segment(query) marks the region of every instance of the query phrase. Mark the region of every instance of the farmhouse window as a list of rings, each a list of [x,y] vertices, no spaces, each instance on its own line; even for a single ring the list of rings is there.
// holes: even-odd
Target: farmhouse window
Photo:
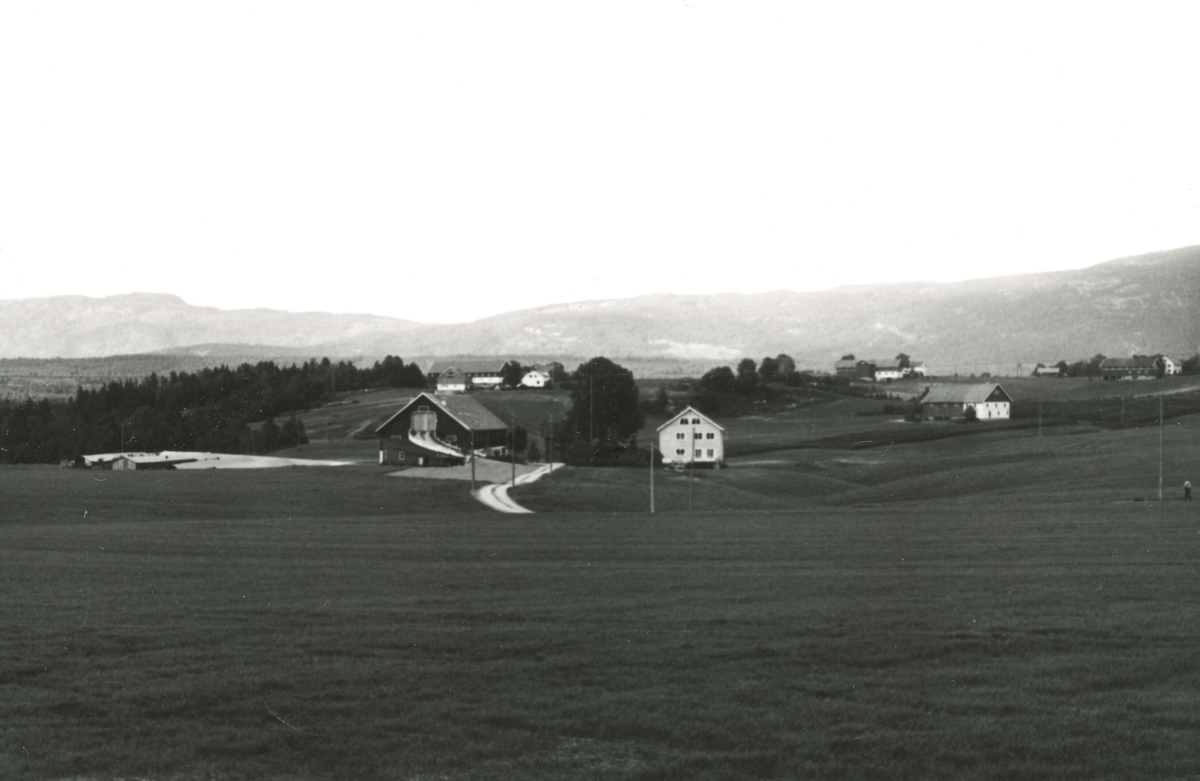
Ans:
[[[710,439],[710,440],[715,438],[715,434],[712,432],[708,432],[706,435],[706,439]]]
[[[683,455],[685,454],[685,450],[681,448],[676,450],[676,454],[679,455]]]
[[[692,421],[692,425],[696,425],[700,424],[701,420],[697,418],[693,418]]]
[[[678,440],[682,440],[685,438],[685,434],[681,432],[676,435]]]
[[[445,438],[447,443],[457,443],[457,435],[447,435]]]
[[[714,455],[714,450],[712,449],[708,449],[707,452],[707,457],[712,458]]]
[[[702,438],[702,434],[698,432],[694,432],[694,439],[698,440]]]
[[[695,452],[695,457],[699,458],[700,456],[701,458],[702,453],[701,449],[696,449]]]
[[[681,425],[686,425],[688,424],[688,420],[687,418],[683,418],[679,421]]]
[[[420,406],[419,406],[417,411],[420,412],[428,412],[430,408],[426,405],[422,405]]]

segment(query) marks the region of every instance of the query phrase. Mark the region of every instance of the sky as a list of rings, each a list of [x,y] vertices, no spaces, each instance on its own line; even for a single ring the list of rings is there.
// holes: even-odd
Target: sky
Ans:
[[[459,322],[538,305],[645,294],[818,290],[846,284],[911,280],[945,281],[1088,266],[1113,258],[1200,243],[1200,55],[1194,43],[1200,10],[1195,4],[1022,3],[634,2],[125,2],[0,3],[0,299],[167,291],[201,306],[371,313],[427,322]]]

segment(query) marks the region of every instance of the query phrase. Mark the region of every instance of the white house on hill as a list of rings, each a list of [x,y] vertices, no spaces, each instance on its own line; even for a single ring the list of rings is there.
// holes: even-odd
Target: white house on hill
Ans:
[[[963,418],[969,408],[973,408],[977,419],[981,421],[1003,419],[1009,419],[1011,414],[1011,398],[998,384],[990,383],[978,384],[934,384],[920,401],[925,419],[944,419]]]
[[[549,374],[537,369],[533,369],[526,373],[521,380],[522,387],[537,388],[543,388],[550,384],[550,378]]]
[[[724,429],[712,420],[689,406],[658,428],[658,444],[664,465],[683,466],[691,464],[714,467],[724,464]]]

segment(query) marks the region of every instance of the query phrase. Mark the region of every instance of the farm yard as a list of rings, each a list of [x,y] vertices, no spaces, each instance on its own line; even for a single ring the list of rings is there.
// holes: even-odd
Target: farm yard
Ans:
[[[1179,486],[1200,460],[1200,421],[1182,392],[1164,430],[1166,502],[1156,502],[1159,432],[1130,401],[1127,425],[1073,420],[1037,429],[1036,419],[989,424],[908,423],[869,398],[799,397],[791,410],[728,419],[728,469],[656,473],[656,513],[649,514],[648,469],[567,467],[509,492],[533,515],[501,515],[470,498],[463,468],[403,472],[377,464],[374,431],[412,392],[357,392],[302,415],[312,441],[275,455],[351,462],[344,466],[221,471],[101,472],[21,465],[0,470],[0,778],[24,779],[493,779],[812,778],[1074,779],[1187,778],[1200,774],[1194,735],[1200,703],[1200,511],[1178,499]],[[562,391],[478,394],[495,414],[531,428],[566,409]]]

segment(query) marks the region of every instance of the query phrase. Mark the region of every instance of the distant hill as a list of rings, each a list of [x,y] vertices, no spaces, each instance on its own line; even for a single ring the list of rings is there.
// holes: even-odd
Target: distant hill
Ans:
[[[303,348],[383,335],[394,336],[419,325],[413,322],[372,315],[348,315],[321,313],[294,313],[265,309],[224,310],[190,305],[176,295],[134,293],[102,298],[67,296],[0,301],[0,357],[56,357],[71,358],[146,353],[202,344],[222,343],[239,345],[243,351],[247,343],[266,346]]]
[[[786,292],[694,296],[661,294],[540,307],[454,325],[426,325],[386,317],[192,307],[176,296],[139,294],[106,298],[63,297],[0,301],[0,357],[77,357],[170,350],[197,345],[235,345],[242,354],[253,353],[246,343],[301,354],[375,358],[385,355],[620,356],[725,361],[787,352],[802,365],[829,367],[840,354],[851,352],[861,357],[891,357],[902,351],[932,364],[999,363],[1142,353],[1194,354],[1200,341],[1200,246],[1110,261],[1077,271],[1029,274],[952,283],[905,283],[851,286],[810,293]]]

